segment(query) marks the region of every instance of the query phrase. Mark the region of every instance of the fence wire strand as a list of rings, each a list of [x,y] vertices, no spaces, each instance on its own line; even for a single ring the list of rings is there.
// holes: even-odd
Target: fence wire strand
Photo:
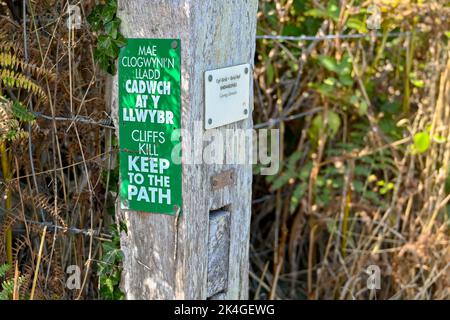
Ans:
[[[370,32],[372,33],[358,34],[332,34],[320,36],[310,36],[306,35],[296,36],[268,35],[257,35],[255,39],[259,40],[292,41],[323,41],[341,39],[360,39],[377,37],[382,37],[386,35],[380,32]],[[58,116],[52,117],[39,112],[33,112],[34,116],[41,119],[52,121],[67,121],[91,125],[95,125],[111,129],[117,129],[114,125],[113,121],[111,117],[96,120],[88,116],[83,116],[79,115],[72,117],[66,117]],[[52,230],[68,231],[74,234],[93,235],[97,238],[104,241],[109,241],[110,235],[99,232],[95,230],[85,229],[80,229],[73,227],[64,228],[49,222],[27,221],[30,223],[48,227],[54,229]],[[266,122],[255,124],[252,128],[257,129],[271,127],[280,123],[294,120],[320,112],[324,108],[316,108],[309,111],[297,113],[297,114],[270,119]],[[387,37],[409,36],[411,32],[392,32],[387,34]],[[271,197],[269,194],[268,196],[253,200],[254,204],[266,201]]]

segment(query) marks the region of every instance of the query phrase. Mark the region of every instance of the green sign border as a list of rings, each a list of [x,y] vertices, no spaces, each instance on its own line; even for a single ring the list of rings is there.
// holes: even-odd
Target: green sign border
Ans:
[[[182,163],[174,164],[171,157],[173,148],[178,145],[181,158],[181,150],[179,146],[181,138],[179,134],[173,134],[174,130],[181,129],[181,39],[159,39],[127,38],[127,45],[121,48],[118,63],[118,95],[119,113],[120,183],[121,209],[172,215],[181,214],[182,206]],[[144,67],[140,68],[124,67],[122,61],[123,57],[138,56],[140,46],[157,46],[157,58],[173,58],[174,64],[172,69],[157,67],[151,69],[160,71],[160,81],[171,81],[171,95],[159,95],[158,110],[173,112],[173,125],[145,122],[129,122],[123,120],[123,109],[135,109],[137,94],[127,93],[125,86],[126,80],[136,80],[136,69],[150,69]],[[128,176],[128,155],[137,153],[140,145],[131,139],[131,132],[137,129],[147,131],[153,131],[164,132],[165,142],[161,144],[156,144],[158,158],[164,158],[170,161],[170,167],[164,175],[170,177],[171,204],[156,203],[141,201],[136,199],[128,200],[128,188],[130,184]],[[153,100],[148,96],[148,102]],[[143,187],[148,181],[144,180]]]

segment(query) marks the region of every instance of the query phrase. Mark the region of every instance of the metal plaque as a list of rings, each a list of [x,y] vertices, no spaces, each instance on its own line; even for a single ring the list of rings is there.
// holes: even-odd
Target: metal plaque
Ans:
[[[181,181],[181,175],[182,171],[181,162],[172,157],[173,150],[180,150],[181,102],[180,39],[127,39],[127,45],[121,49],[118,62],[119,110],[120,180],[121,209],[125,209],[155,213],[174,214],[179,214],[182,206]]]
[[[250,80],[251,68],[250,64],[243,64],[230,67],[207,71],[205,73],[205,129],[212,129],[245,119],[248,117],[251,111],[250,104]]]

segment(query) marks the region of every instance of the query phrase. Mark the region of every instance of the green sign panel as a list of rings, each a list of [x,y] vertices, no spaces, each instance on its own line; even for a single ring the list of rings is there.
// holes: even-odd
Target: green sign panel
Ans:
[[[123,209],[176,215],[182,204],[181,189],[181,162],[172,158],[173,150],[180,150],[179,131],[181,125],[180,64],[180,41],[176,39],[127,39],[127,45],[121,49],[119,57],[119,140],[120,147],[121,205]]]

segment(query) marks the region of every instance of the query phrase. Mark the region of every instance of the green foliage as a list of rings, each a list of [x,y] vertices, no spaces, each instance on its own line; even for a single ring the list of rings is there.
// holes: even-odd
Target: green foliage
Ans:
[[[98,263],[98,267],[97,274],[99,278],[100,290],[100,294],[103,299],[110,300],[120,300],[124,299],[124,295],[120,290],[119,286],[121,279],[122,268],[121,264],[123,260],[123,253],[120,249],[120,235],[115,225],[111,225],[111,230],[112,238],[111,242],[105,242],[102,244],[103,252],[102,259]],[[126,226],[121,223],[120,230],[126,232]]]
[[[11,269],[11,266],[8,264],[2,264],[4,265],[0,265],[0,278],[1,278],[5,277],[6,273]]]
[[[331,0],[330,2],[329,0],[327,7],[324,9],[318,8],[314,8],[309,10],[304,13],[305,16],[309,16],[317,18],[327,18],[331,19],[336,22],[339,20],[340,9],[337,3],[337,1]]]
[[[420,132],[416,134],[415,134],[413,138],[413,143],[414,141],[413,148],[413,152],[418,153],[422,153],[426,152],[429,148],[430,147],[431,139],[429,133],[425,132]]]
[[[341,120],[339,116],[336,112],[328,110],[324,115],[320,114],[314,117],[312,121],[311,127],[308,129],[308,133],[309,137],[314,144],[317,144],[318,139],[321,132],[328,135],[330,138],[334,138],[338,132],[341,126]]]
[[[101,69],[111,74],[116,74],[116,69],[115,62],[118,57],[120,48],[126,44],[126,40],[119,31],[121,20],[116,16],[117,8],[117,0],[107,0],[105,4],[96,6],[88,17],[87,19],[93,31],[98,34],[97,39],[96,47],[94,51],[94,57]]]
[[[34,115],[27,110],[20,102],[16,101],[12,102],[5,98],[0,96],[0,141],[14,141],[21,138],[25,138],[28,136],[28,132],[22,129],[23,125],[33,123],[35,119]]]
[[[450,170],[447,175],[447,177],[445,183],[445,192],[448,194],[450,194]]]
[[[31,112],[27,110],[25,106],[23,106],[20,102],[16,101],[14,101],[12,105],[11,111],[18,121],[25,123],[31,123],[35,120],[35,116]]]
[[[8,300],[12,299],[12,298],[14,291],[15,283],[13,278],[11,279],[5,279],[1,283],[0,297],[0,301]],[[6,277],[7,272],[11,269],[11,266],[7,264],[3,264],[5,265],[0,265],[0,279]],[[24,283],[25,279],[23,276],[19,276],[17,280],[17,286],[19,287]]]

